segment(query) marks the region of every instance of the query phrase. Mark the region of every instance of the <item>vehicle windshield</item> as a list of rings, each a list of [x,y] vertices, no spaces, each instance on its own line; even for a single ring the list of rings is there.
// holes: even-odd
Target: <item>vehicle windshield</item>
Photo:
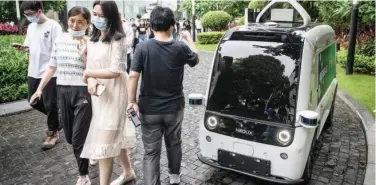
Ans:
[[[296,98],[299,64],[301,52],[301,43],[295,43],[258,42],[254,41],[225,41],[221,46],[216,56],[215,62],[212,75],[207,105],[207,110],[219,112],[225,114],[240,116],[248,118],[281,123],[292,124],[294,120],[296,107]]]

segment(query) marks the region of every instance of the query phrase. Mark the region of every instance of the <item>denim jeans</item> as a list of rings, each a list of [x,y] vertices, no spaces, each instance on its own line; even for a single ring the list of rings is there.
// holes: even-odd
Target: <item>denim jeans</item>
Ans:
[[[139,42],[140,43],[144,41],[148,40],[148,38],[146,34],[140,34],[138,38]]]

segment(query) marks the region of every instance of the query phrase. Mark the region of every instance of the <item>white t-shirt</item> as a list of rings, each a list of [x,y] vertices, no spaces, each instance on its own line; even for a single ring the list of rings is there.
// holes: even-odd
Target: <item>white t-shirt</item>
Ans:
[[[79,55],[78,50],[79,40],[73,40],[73,37],[68,33],[64,33],[56,38],[53,45],[53,49],[51,55],[51,59],[49,65],[57,68],[56,74],[57,76],[57,85],[70,86],[88,86],[84,82],[83,77],[83,73],[86,68],[86,64],[83,61]]]
[[[125,39],[125,43],[127,47],[127,54],[131,53],[133,49],[134,33],[133,28],[127,23],[123,23],[122,25],[126,36]]]
[[[51,54],[54,41],[58,36],[62,34],[62,29],[60,25],[55,21],[48,18],[43,24],[31,23],[28,27],[27,34],[24,43],[24,45],[29,47],[29,58],[28,73],[28,77],[36,78],[39,79],[43,77],[43,74],[47,69]]]
[[[196,23],[196,29],[202,29],[201,21],[200,20],[196,20],[195,25]]]

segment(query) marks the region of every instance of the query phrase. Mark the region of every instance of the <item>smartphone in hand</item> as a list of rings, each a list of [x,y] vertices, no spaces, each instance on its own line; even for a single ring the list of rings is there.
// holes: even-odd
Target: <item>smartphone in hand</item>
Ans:
[[[98,84],[97,86],[97,90],[96,94],[97,96],[101,96],[105,90],[106,89],[104,85],[102,84]]]
[[[141,125],[141,122],[138,116],[137,115],[136,111],[132,108],[131,108],[127,110],[128,113],[131,117],[131,119],[135,127],[137,127]]]
[[[13,43],[10,45],[18,50],[22,50],[27,51],[28,50],[28,46],[25,46],[19,43]]]
[[[40,98],[36,98],[30,101],[30,105],[34,105],[38,103],[37,102],[41,99]]]
[[[23,47],[23,45],[19,43],[12,43],[12,45],[10,46],[15,47]]]

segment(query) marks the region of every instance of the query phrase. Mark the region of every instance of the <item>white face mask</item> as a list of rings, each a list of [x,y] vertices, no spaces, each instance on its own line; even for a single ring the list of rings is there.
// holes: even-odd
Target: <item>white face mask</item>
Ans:
[[[107,26],[107,19],[102,17],[94,16],[93,15],[92,21],[91,21],[96,28],[101,31],[105,31],[105,30]]]
[[[68,32],[74,37],[81,37],[85,35],[86,30],[84,30],[76,31],[70,28],[69,27]]]

